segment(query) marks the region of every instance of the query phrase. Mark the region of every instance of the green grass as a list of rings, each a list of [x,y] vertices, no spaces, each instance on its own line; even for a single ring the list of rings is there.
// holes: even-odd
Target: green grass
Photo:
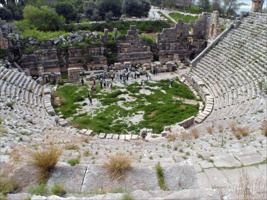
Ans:
[[[60,86],[57,91],[56,94],[56,96],[60,96],[61,97],[63,101],[63,105],[59,107],[56,108],[56,111],[62,113],[66,118],[71,116],[76,113],[77,109],[81,106],[78,104],[77,103],[81,101],[82,101],[87,97],[88,93],[88,89],[84,86],[82,87],[75,85],[67,84],[69,85]]]
[[[1,176],[0,177],[0,194],[4,194],[3,195],[3,196],[9,193],[11,193],[17,191],[19,188],[18,184],[13,180],[9,178]],[[1,198],[1,195],[0,196]]]
[[[40,195],[44,196],[48,194],[47,186],[44,184],[39,184],[41,185],[37,185],[29,188],[28,192],[33,195]]]
[[[198,18],[199,17],[188,15],[184,15],[177,12],[173,12],[169,14],[173,19],[177,21],[181,20],[187,23],[190,22],[195,22]]]
[[[94,115],[86,114],[74,115],[80,107],[77,104],[78,97],[73,97],[77,95],[77,91],[81,91],[78,96],[84,96],[84,92],[81,86],[67,85],[60,87],[56,93],[56,95],[60,96],[64,101],[63,105],[57,108],[56,111],[61,112],[65,118],[73,116],[72,123],[78,127],[84,129],[90,129],[97,133],[111,133],[124,134],[128,132],[136,134],[143,128],[151,128],[155,133],[159,133],[164,130],[164,126],[171,125],[197,114],[198,110],[198,105],[189,105],[184,103],[179,99],[183,98],[188,99],[195,99],[194,95],[187,86],[177,81],[173,81],[173,87],[169,87],[169,80],[164,80],[157,82],[147,82],[145,88],[153,93],[149,95],[141,95],[139,92],[141,87],[137,82],[126,87],[127,91],[122,91],[121,88],[114,88],[112,92],[102,91],[98,85],[97,88],[97,93],[91,96],[98,99],[104,107],[100,107],[95,113]],[[122,119],[136,115],[138,112],[144,112],[143,120],[137,124],[128,123]],[[123,95],[128,95],[136,99],[131,102],[126,102]],[[119,100],[125,107],[132,108],[126,110],[117,104]]]
[[[66,191],[63,186],[58,184],[54,184],[52,188],[51,189],[51,190],[54,195],[61,196],[61,197],[65,195],[66,193]]]
[[[74,166],[80,163],[80,159],[78,158],[74,158],[76,159],[71,159],[67,161],[69,165]]]
[[[156,172],[159,186],[162,190],[168,190],[167,186],[166,185],[164,174],[163,169],[160,164],[161,163],[158,163],[155,168],[156,168]]]

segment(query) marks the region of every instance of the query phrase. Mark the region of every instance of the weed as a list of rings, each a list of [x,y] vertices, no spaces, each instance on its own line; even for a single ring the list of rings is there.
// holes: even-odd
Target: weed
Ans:
[[[58,184],[54,184],[52,188],[51,189],[52,193],[55,195],[63,197],[66,193],[66,191],[63,186]]]
[[[35,167],[36,166],[39,171],[39,181],[42,182],[46,182],[50,175],[50,174],[55,167],[62,153],[63,152],[59,149],[55,147],[50,147],[49,149],[45,150],[39,150],[35,152],[32,153],[31,160],[31,161]]]
[[[156,167],[154,168],[156,168],[156,172],[159,186],[162,190],[167,190],[167,187],[165,181],[164,173],[163,169],[160,164],[161,163],[157,163]]]
[[[42,184],[32,187],[29,188],[28,192],[33,195],[40,195],[44,196],[48,194],[47,186],[45,184]]]
[[[69,165],[74,166],[80,163],[80,159],[78,158],[74,158],[76,159],[71,159],[67,161]]]
[[[132,162],[130,158],[124,154],[115,154],[117,155],[112,155],[108,160],[103,166],[108,172],[111,178],[116,179],[120,179],[124,177],[127,171],[129,171],[132,167]]]
[[[6,195],[6,194],[17,191],[19,188],[18,184],[13,180],[10,178],[2,176],[0,176],[0,194]]]

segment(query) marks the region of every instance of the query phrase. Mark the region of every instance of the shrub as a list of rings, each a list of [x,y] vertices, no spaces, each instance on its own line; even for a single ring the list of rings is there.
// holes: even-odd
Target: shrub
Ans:
[[[267,137],[267,121],[264,121],[262,124],[262,134]]]
[[[131,166],[132,162],[131,159],[127,156],[123,154],[118,154],[111,156],[108,160],[104,165],[103,167],[107,170],[111,178],[116,179],[120,179],[124,177],[127,171],[128,171],[133,167]]]
[[[40,195],[44,196],[44,195],[48,194],[48,192],[47,188],[45,184],[42,184],[32,187],[29,188],[28,192],[33,195]]]
[[[0,176],[0,194],[1,194],[5,195],[9,193],[14,192],[19,189],[19,187],[17,183],[13,180],[7,177]]]
[[[51,188],[51,190],[54,195],[61,196],[61,197],[65,195],[66,193],[66,191],[62,185],[56,184]]]
[[[72,159],[68,160],[68,164],[71,164],[69,165],[74,166],[80,163],[80,159],[78,158],[74,158],[76,159]]]
[[[196,128],[192,128],[194,129],[191,129],[190,133],[192,137],[192,138],[196,139],[199,138],[199,132]]]
[[[32,153],[32,163],[38,168],[39,172],[39,180],[40,182],[44,182],[49,178],[50,174],[55,167],[62,153],[63,152],[59,149],[55,147],[50,147],[49,149],[45,150],[39,150],[35,152]]]
[[[56,3],[55,9],[58,15],[61,15],[65,17],[63,18],[65,18],[67,22],[69,22],[76,19],[77,17],[77,15],[75,9],[73,5],[67,2],[61,2],[57,4]]]
[[[167,187],[165,182],[164,173],[162,168],[160,164],[161,163],[157,163],[156,167],[156,171],[159,187],[163,190],[167,190]]]

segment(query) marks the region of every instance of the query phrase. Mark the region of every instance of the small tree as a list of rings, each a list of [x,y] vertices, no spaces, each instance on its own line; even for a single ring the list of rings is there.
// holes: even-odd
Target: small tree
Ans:
[[[104,18],[105,20],[106,14],[107,13],[111,11],[112,11],[113,15],[114,18],[118,18],[120,17],[122,13],[121,12],[121,0],[98,0],[97,3],[97,7],[99,11],[99,14],[103,20]]]
[[[75,20],[77,17],[76,11],[73,6],[72,4],[65,2],[60,2],[62,3],[58,3],[55,7],[57,14],[60,15],[64,16],[64,17],[68,23],[69,22]]]
[[[148,16],[149,11],[151,6],[150,7],[150,2],[149,2],[146,0],[124,0],[123,3],[122,7],[123,13],[129,16],[135,16],[137,17]]]
[[[46,6],[39,8],[29,5],[24,8],[23,13],[24,19],[29,21],[30,25],[31,24],[39,30],[42,31],[55,31],[59,30],[63,26],[64,22],[65,21],[63,16],[59,16],[55,11],[50,8]]]

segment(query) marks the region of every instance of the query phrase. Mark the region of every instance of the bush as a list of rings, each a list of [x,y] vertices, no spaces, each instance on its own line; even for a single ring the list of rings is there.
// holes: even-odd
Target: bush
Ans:
[[[66,191],[62,185],[56,184],[54,185],[53,186],[51,190],[53,194],[59,196],[63,197],[66,193]]]
[[[28,192],[33,195],[40,195],[44,196],[48,194],[48,192],[47,188],[45,184],[42,184],[32,187],[29,188]]]
[[[18,184],[13,180],[7,177],[0,176],[0,194],[6,195],[6,194],[17,191],[19,188]]]
[[[119,18],[121,15],[121,1],[119,0],[98,0],[97,2],[97,6],[99,14],[103,20],[104,18],[105,20],[107,12],[108,13],[111,13],[112,11],[112,16],[115,18]]]
[[[71,164],[69,165],[74,166],[80,163],[80,159],[78,158],[74,158],[76,159],[72,159],[68,160],[68,164]]]
[[[35,152],[32,153],[32,157],[31,157],[33,165],[36,166],[39,171],[39,181],[41,182],[45,182],[49,178],[50,174],[55,167],[62,153],[63,152],[59,149],[55,147],[50,147],[49,149],[45,150],[39,150]]]
[[[132,165],[132,161],[129,158],[129,157],[123,154],[117,154],[112,156],[108,159],[108,160],[104,165],[103,167],[107,170],[111,178],[116,179],[120,179],[124,177],[127,171],[128,171],[132,168],[131,163]]]
[[[167,190],[167,187],[165,182],[164,173],[162,168],[159,162],[156,166],[156,171],[159,187],[163,190]]]

